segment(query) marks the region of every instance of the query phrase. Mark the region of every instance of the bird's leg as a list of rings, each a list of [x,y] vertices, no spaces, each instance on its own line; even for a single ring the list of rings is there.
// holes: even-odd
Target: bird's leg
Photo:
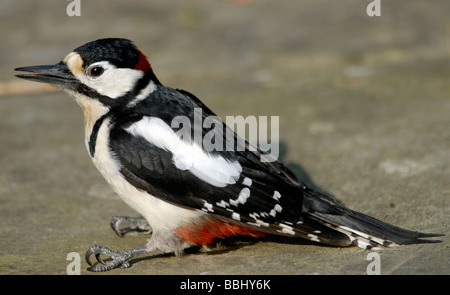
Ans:
[[[144,217],[140,216],[141,217],[116,216],[112,216],[110,223],[111,227],[118,236],[121,237],[127,233],[133,231],[143,232],[146,234],[152,233],[152,229]]]
[[[115,268],[127,268],[131,266],[130,260],[134,257],[146,254],[153,257],[162,254],[169,253],[173,253],[176,255],[182,255],[184,249],[194,246],[194,244],[179,237],[177,235],[173,230],[162,230],[158,231],[153,231],[152,235],[145,247],[123,252],[115,251],[103,246],[95,245],[90,248],[86,253],[85,258],[87,262],[91,267],[88,268],[89,271],[100,272],[111,270]],[[97,265],[89,260],[93,254],[97,262]],[[110,258],[105,261],[101,256]]]
[[[127,268],[131,266],[129,260],[134,257],[142,255],[147,253],[150,251],[145,247],[136,249],[124,252],[120,252],[112,250],[104,246],[94,245],[86,252],[85,258],[87,262],[90,266],[87,270],[95,272],[102,272],[106,271],[111,270],[118,267],[121,268]],[[91,255],[95,255],[95,257],[99,265],[94,265],[90,260]],[[101,255],[109,256],[112,260],[106,263],[101,257]]]

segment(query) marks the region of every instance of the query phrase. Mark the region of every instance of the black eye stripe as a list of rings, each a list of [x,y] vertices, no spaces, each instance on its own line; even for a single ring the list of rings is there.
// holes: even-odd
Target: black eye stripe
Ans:
[[[90,75],[94,77],[97,77],[103,74],[104,70],[104,68],[100,66],[96,66],[96,67],[91,68],[89,72]]]

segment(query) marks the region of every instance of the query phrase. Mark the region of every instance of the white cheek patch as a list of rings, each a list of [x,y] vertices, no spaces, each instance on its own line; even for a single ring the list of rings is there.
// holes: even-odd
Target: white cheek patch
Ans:
[[[83,63],[82,59],[78,53],[73,52],[68,55],[63,60],[67,65],[69,69],[79,81],[98,92],[100,94],[114,99],[122,96],[133,89],[138,80],[145,76],[143,71],[125,68],[118,68],[107,61],[98,62],[88,66],[87,71],[94,66],[102,67],[104,70],[103,74],[97,77],[90,77],[89,74],[85,73],[82,67]]]
[[[188,170],[200,179],[208,183],[217,187],[224,187],[227,185],[234,184],[239,179],[242,168],[240,164],[236,161],[230,162],[221,157],[208,154],[200,147],[194,143],[188,143],[179,138],[177,134],[161,119],[153,117],[144,117],[140,121],[136,122],[125,130],[135,136],[140,136],[160,148],[170,151],[173,155],[172,160],[177,168],[184,171]]]
[[[85,84],[99,93],[103,95],[114,99],[120,97],[121,97],[134,88],[138,80],[142,78],[144,74],[141,70],[137,70],[121,68],[116,68],[113,66],[110,68],[105,68],[104,74],[97,78],[91,80],[81,81]]]

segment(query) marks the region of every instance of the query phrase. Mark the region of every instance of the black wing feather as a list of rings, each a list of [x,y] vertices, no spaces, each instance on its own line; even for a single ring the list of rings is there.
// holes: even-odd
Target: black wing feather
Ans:
[[[256,213],[260,220],[269,223],[274,223],[281,220],[293,222],[300,218],[302,199],[302,193],[298,185],[293,185],[289,178],[284,175],[290,172],[279,163],[279,171],[275,171],[272,165],[261,163],[255,154],[249,153],[247,157],[244,151],[234,156],[239,160],[243,170],[239,180],[234,184],[223,187],[215,187],[201,180],[189,171],[183,171],[177,168],[173,162],[171,152],[160,148],[149,142],[142,137],[133,136],[126,131],[122,125],[114,124],[110,133],[110,148],[120,161],[122,174],[128,182],[137,187],[148,192],[154,196],[179,206],[192,209],[205,210],[205,202],[211,204],[214,212],[210,212],[226,219],[230,219],[233,212],[239,214],[242,222],[255,222],[255,218],[249,216]],[[253,181],[250,187],[250,196],[244,204],[233,205],[230,199],[236,201],[242,189],[246,187],[242,182],[247,177]],[[277,203],[284,209],[275,216],[269,214]],[[275,190],[280,193],[281,198],[277,200],[273,196]],[[217,205],[224,202],[229,205],[224,207]]]

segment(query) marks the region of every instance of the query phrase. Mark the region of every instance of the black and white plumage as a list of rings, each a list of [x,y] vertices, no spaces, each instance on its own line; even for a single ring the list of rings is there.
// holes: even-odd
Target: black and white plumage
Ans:
[[[207,151],[193,139],[180,137],[172,123],[178,115],[191,119],[192,133],[197,132],[194,122],[195,110],[200,108],[203,119],[213,117],[217,124],[222,124],[219,118],[197,98],[188,92],[163,86],[156,77],[145,56],[128,40],[111,38],[94,41],[77,48],[56,65],[25,67],[16,69],[32,73],[17,76],[21,78],[52,84],[61,88],[73,96],[82,109],[85,121],[85,140],[87,149],[95,165],[119,196],[131,207],[141,214],[151,227],[152,236],[146,247],[126,252],[117,252],[101,246],[93,246],[86,255],[92,271],[102,271],[129,266],[129,259],[138,255],[172,252],[179,254],[188,246],[209,244],[216,239],[236,235],[261,236],[271,234],[303,238],[330,245],[345,246],[355,245],[365,248],[425,242],[421,238],[439,236],[409,231],[393,226],[347,208],[337,201],[307,186],[279,161],[261,161],[263,152],[249,148],[249,142],[243,141],[244,147],[238,148]],[[229,131],[225,124],[222,133],[213,134],[221,139],[224,145],[229,143],[242,144],[235,133]],[[93,266],[88,258],[94,254],[100,264]],[[111,256],[112,261],[104,263],[99,254]],[[203,128],[200,132],[203,136],[210,131]]]

